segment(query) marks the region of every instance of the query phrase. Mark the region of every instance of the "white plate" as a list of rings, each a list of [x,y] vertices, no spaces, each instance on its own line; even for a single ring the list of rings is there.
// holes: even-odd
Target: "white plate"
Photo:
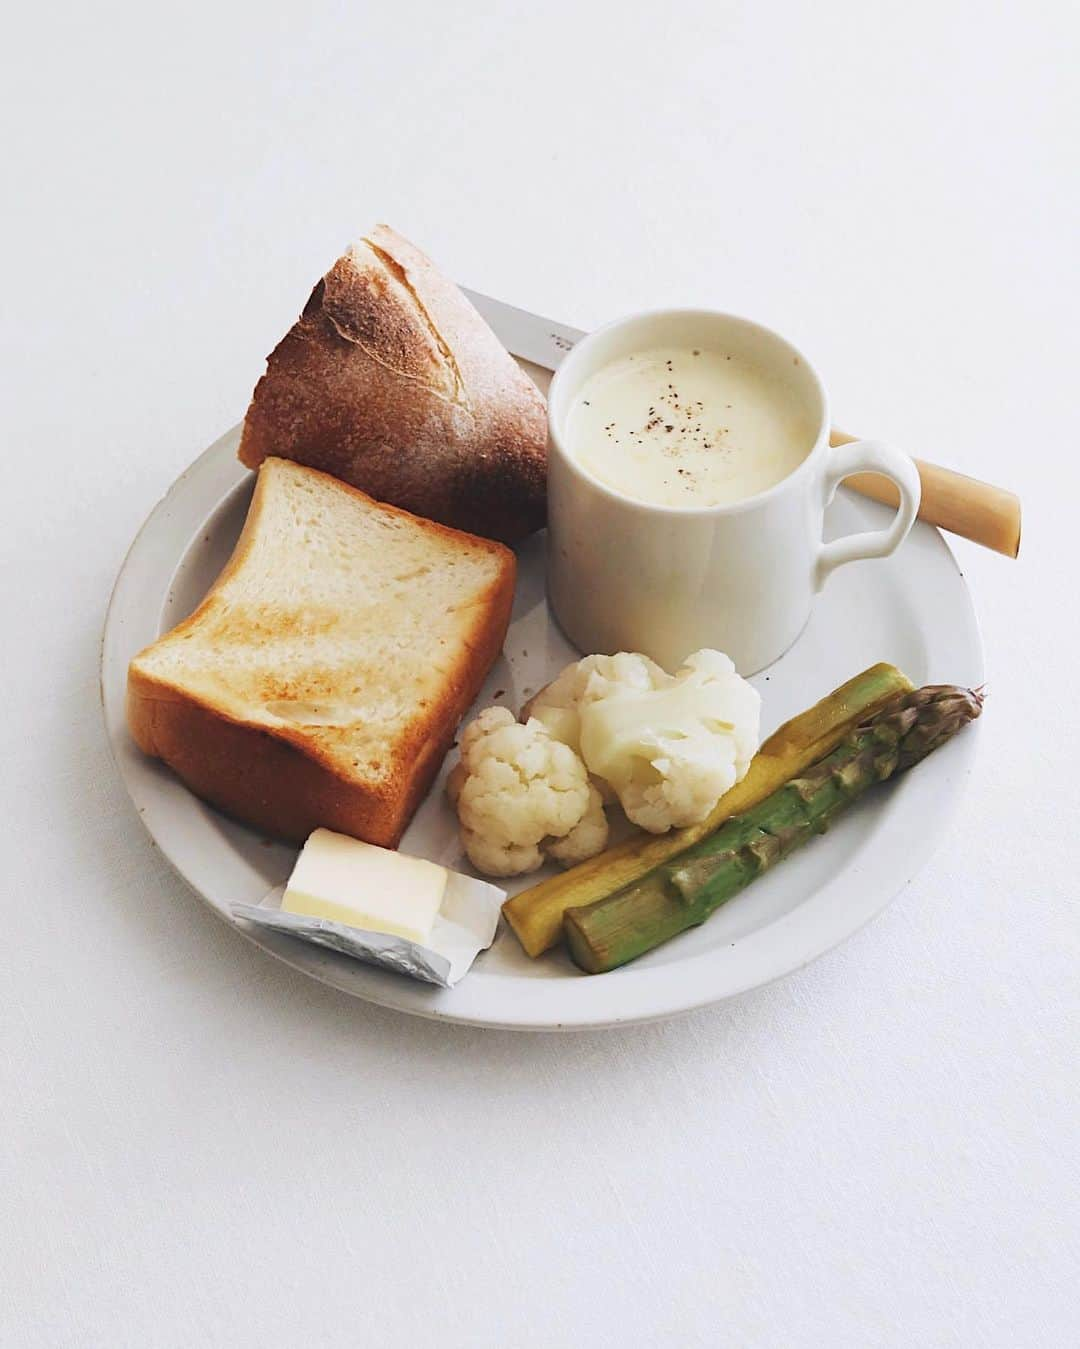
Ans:
[[[750,989],[801,967],[851,934],[879,912],[925,862],[941,837],[974,760],[976,725],[897,782],[871,792],[831,831],[727,904],[707,922],[628,966],[603,976],[581,975],[561,952],[531,962],[504,925],[493,946],[454,990],[437,990],[277,933],[253,931],[229,918],[232,903],[257,901],[290,871],[295,851],[228,820],[190,794],[164,766],[141,755],[127,733],[124,718],[126,667],[132,655],[193,610],[229,556],[244,518],[254,479],[235,458],[238,427],[217,441],[181,476],[148,518],[121,568],[107,616],[102,649],[102,695],[108,734],[118,767],[141,818],[167,859],[215,912],[273,955],[323,982],[369,1001],[424,1016],[479,1025],[529,1029],[570,1029],[624,1024],[676,1014]],[[767,732],[866,666],[883,659],[902,667],[913,681],[979,685],[984,677],[978,628],[966,586],[949,549],[936,530],[919,524],[893,559],[845,567],[831,580],[799,642],[777,664],[753,680],[764,696],[763,732]],[[576,655],[549,618],[544,596],[542,537],[519,549],[519,580],[513,617],[503,655],[489,677],[476,706],[499,700],[515,710]],[[401,849],[461,868],[453,815],[444,802],[441,776],[405,834]],[[882,527],[885,509],[841,491],[828,516],[830,533]],[[544,320],[535,320],[537,339],[564,343]],[[518,352],[528,348],[495,323],[504,341]],[[529,317],[510,310],[519,325]]]

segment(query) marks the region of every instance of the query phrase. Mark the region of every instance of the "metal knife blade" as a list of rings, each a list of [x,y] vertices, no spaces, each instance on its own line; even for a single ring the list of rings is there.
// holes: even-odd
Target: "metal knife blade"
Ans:
[[[514,355],[553,372],[566,354],[584,335],[583,331],[541,316],[530,313],[478,292],[462,287],[463,292],[487,323],[497,334],[505,347]]]

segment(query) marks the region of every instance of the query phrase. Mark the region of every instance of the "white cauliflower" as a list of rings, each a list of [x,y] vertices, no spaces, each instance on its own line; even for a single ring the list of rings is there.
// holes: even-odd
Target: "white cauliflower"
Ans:
[[[704,650],[691,655],[673,677],[643,656],[624,653],[613,657],[589,657],[564,671],[555,682],[535,697],[527,710],[544,721],[552,735],[579,750],[594,783],[604,782],[617,797],[630,821],[655,834],[701,821],[730,787],[743,777],[758,744],[760,695],[736,673],[730,659],[718,651]]]
[[[580,753],[581,709],[616,692],[630,690],[648,691],[669,678],[661,667],[644,655],[624,652],[612,656],[592,655],[567,666],[556,679],[538,692],[522,709],[522,718],[532,717],[542,722],[553,737]],[[603,779],[591,773],[590,779],[604,803],[611,804],[617,799],[615,790]]]
[[[531,719],[519,724],[507,708],[494,707],[484,710],[460,735],[461,760],[448,779],[447,790],[459,816],[463,845],[474,867],[490,876],[513,876],[538,869],[547,853],[568,864],[602,851],[607,841],[607,823],[599,797],[590,786],[583,762],[574,750],[552,737],[540,721]]]
[[[603,851],[607,845],[609,830],[603,799],[597,788],[589,783],[589,801],[585,812],[578,824],[562,838],[549,840],[545,846],[548,856],[569,867],[594,856]]]
[[[522,717],[539,719],[554,737],[580,753],[580,712],[583,707],[617,692],[630,690],[649,691],[670,678],[654,661],[639,653],[619,653],[612,656],[592,655],[569,665],[549,684],[538,692],[522,709]]]

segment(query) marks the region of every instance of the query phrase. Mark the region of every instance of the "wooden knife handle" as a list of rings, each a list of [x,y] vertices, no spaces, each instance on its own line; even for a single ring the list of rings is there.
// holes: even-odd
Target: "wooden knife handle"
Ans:
[[[1018,556],[1021,534],[1021,505],[1018,497],[1006,490],[922,460],[914,459],[923,485],[918,518],[1013,558]],[[846,478],[843,485],[873,499],[890,505],[898,505],[898,492],[892,481],[878,474],[863,473]],[[839,445],[853,442],[859,438],[834,428],[830,436],[830,445]]]

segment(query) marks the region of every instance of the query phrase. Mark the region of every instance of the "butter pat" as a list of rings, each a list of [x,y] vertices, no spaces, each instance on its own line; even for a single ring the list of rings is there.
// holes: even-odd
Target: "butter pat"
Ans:
[[[280,908],[284,912],[322,919],[367,931],[395,935],[423,945],[429,939],[446,890],[448,873],[445,868],[423,859],[408,856],[320,828],[307,839],[288,882]]]
[[[277,886],[257,904],[234,904],[231,913],[246,923],[323,947],[350,957],[443,988],[451,988],[469,971],[477,955],[494,941],[506,892],[492,885],[431,863],[356,841],[326,830],[317,830],[308,841],[287,886]],[[412,935],[426,925],[429,931],[421,940]]]

